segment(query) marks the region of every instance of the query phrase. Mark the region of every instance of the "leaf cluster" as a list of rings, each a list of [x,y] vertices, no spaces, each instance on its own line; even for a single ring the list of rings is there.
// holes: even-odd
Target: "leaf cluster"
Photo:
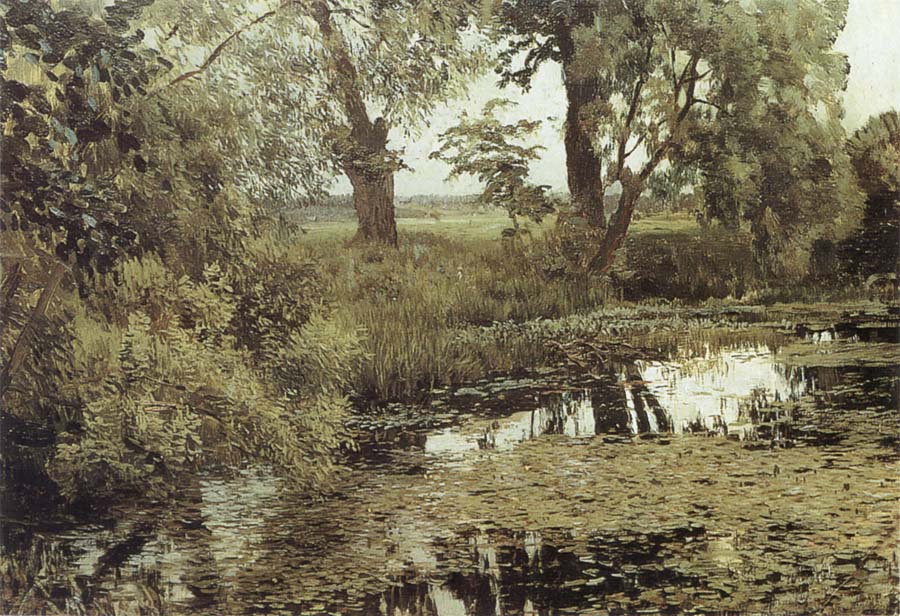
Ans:
[[[542,146],[522,144],[540,128],[540,121],[520,120],[514,123],[503,123],[497,116],[497,111],[508,105],[508,101],[495,99],[487,103],[480,118],[470,118],[464,113],[460,123],[440,134],[441,148],[430,154],[430,158],[441,160],[450,166],[450,178],[468,174],[476,177],[484,186],[480,199],[485,205],[506,209],[515,225],[517,216],[524,216],[537,222],[554,209],[547,193],[549,186],[532,184],[528,180],[530,162],[538,159]]]
[[[0,206],[2,228],[33,234],[36,243],[63,260],[77,261],[81,267],[109,270],[117,254],[137,241],[137,233],[124,218],[132,202],[116,180],[125,167],[145,171],[148,163],[142,155],[142,140],[135,132],[135,118],[130,109],[135,99],[142,97],[154,76],[165,67],[153,53],[139,47],[142,33],[124,34],[123,20],[139,11],[147,2],[118,3],[108,8],[108,21],[97,20],[77,11],[54,11],[44,2],[25,0],[11,4],[3,15],[0,27],[4,40],[3,75],[0,79],[3,95],[0,119],[4,122],[2,170],[3,196]]]

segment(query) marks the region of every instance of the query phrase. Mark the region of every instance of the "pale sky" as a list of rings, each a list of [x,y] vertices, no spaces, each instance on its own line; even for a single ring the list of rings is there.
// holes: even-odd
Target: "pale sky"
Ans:
[[[439,108],[432,116],[431,126],[422,129],[418,135],[410,139],[392,132],[392,148],[405,144],[405,161],[414,171],[401,171],[396,177],[396,192],[398,197],[426,194],[470,194],[480,192],[480,186],[473,177],[446,181],[447,167],[441,162],[428,159],[428,154],[438,148],[437,136],[444,130],[457,123],[461,109],[476,114],[487,100],[499,97],[508,98],[517,104],[508,109],[503,119],[510,122],[520,118],[542,119],[544,123],[536,141],[546,148],[541,160],[532,165],[532,180],[559,190],[565,190],[565,159],[561,131],[566,109],[559,66],[548,62],[540,70],[530,91],[524,94],[516,87],[498,89],[495,75],[489,75],[472,85],[468,99],[452,102]],[[855,130],[871,115],[892,108],[900,108],[900,0],[851,0],[846,28],[838,40],[836,47],[848,55],[851,66],[848,89],[845,95],[846,112],[845,125],[848,130]],[[343,177],[338,179],[332,192],[345,193],[350,191],[349,183]]]

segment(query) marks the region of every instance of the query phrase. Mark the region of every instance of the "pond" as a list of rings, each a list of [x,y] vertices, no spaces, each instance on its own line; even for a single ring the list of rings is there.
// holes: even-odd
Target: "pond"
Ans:
[[[816,331],[791,337],[760,326],[726,334],[693,331],[673,333],[653,359],[609,360],[601,373],[575,375],[550,369],[526,376],[500,377],[450,391],[437,391],[426,409],[407,409],[408,422],[389,411],[360,423],[360,445],[330,497],[319,501],[293,493],[262,469],[249,469],[234,478],[210,477],[184,488],[176,504],[117,512],[110,520],[92,524],[7,523],[3,529],[6,571],[16,568],[34,583],[4,592],[4,611],[14,612],[42,598],[67,613],[274,614],[594,614],[767,612],[790,613],[893,613],[897,611],[898,411],[900,381],[895,362],[883,359],[896,351],[894,332]]]

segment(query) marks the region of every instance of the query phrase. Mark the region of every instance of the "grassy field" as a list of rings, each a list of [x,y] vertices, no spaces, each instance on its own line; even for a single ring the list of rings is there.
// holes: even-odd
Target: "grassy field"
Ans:
[[[398,215],[397,224],[399,233],[410,233],[427,232],[462,241],[475,239],[500,240],[502,230],[511,226],[508,216],[501,212],[473,212],[469,213],[416,210],[416,216],[403,217]],[[630,233],[634,235],[678,233],[699,234],[702,228],[691,215],[683,214],[665,214],[640,219],[633,222]],[[356,231],[356,221],[352,218],[338,221],[308,222],[301,223],[308,240],[335,239],[350,239]],[[519,224],[530,230],[532,234],[539,237],[556,224],[556,216],[549,216],[540,224],[528,221]],[[433,211],[438,218],[429,216]]]

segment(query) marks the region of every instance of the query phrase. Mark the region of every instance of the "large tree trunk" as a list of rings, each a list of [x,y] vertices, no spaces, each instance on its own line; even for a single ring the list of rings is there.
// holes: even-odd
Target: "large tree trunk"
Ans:
[[[585,107],[595,99],[598,93],[598,87],[594,79],[577,76],[573,67],[575,50],[570,30],[566,27],[561,29],[558,34],[558,44],[560,49],[567,103],[567,110],[564,141],[566,154],[567,181],[572,201],[576,212],[585,217],[592,228],[601,229],[606,226],[604,211],[604,190],[601,163],[594,151],[590,137],[582,121],[581,114]]]
[[[370,123],[367,115],[351,115],[352,127],[349,135],[343,140],[339,140],[339,155],[343,163],[343,169],[352,184],[354,206],[357,212],[358,224],[355,241],[370,241],[396,247],[398,243],[394,206],[394,167],[387,147],[388,127],[381,117]]]
[[[576,211],[583,215],[593,228],[602,228],[606,226],[604,211],[604,189],[601,174],[601,164],[592,147],[589,135],[585,131],[580,119],[581,110],[591,99],[588,85],[579,83],[572,84],[566,83],[568,103],[564,140],[566,153],[567,180],[572,202]]]
[[[334,89],[342,104],[348,125],[345,130],[335,131],[334,147],[342,168],[352,183],[354,204],[359,219],[356,239],[373,241],[397,247],[397,234],[394,210],[394,186],[393,175],[397,165],[387,148],[388,125],[382,116],[371,121],[364,99],[362,83],[342,35],[332,24],[332,11],[325,2],[318,2],[313,7],[312,14],[323,36],[323,43],[330,53],[334,80]]]
[[[355,241],[374,241],[393,246],[397,245],[397,231],[394,213],[394,180],[392,171],[361,173],[348,168],[346,172],[353,187],[353,199],[358,219],[358,225]]]

